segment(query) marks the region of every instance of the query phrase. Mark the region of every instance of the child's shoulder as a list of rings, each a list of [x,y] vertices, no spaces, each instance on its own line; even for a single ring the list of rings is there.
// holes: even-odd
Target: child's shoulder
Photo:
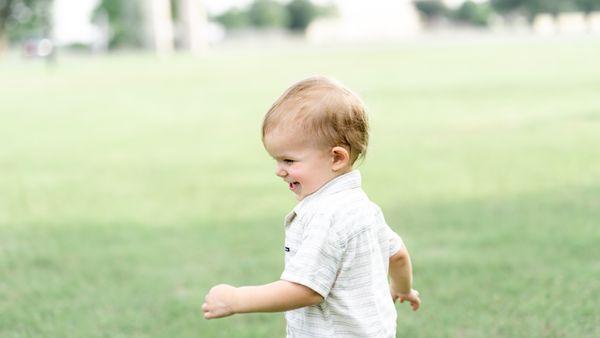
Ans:
[[[315,203],[313,210],[315,214],[328,215],[332,217],[346,214],[351,215],[353,210],[363,210],[373,208],[373,204],[362,189],[350,189],[321,197],[317,203]]]
[[[330,227],[345,237],[354,233],[363,231],[378,221],[381,214],[381,210],[377,204],[373,203],[361,189],[354,189],[338,194],[333,194],[327,197],[324,203],[320,204],[317,213],[319,216],[327,219]]]

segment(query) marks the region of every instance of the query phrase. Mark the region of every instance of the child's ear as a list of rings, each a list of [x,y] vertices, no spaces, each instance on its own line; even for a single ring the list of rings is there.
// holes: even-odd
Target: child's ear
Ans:
[[[347,168],[350,163],[350,154],[346,148],[340,146],[336,146],[331,149],[330,154],[332,158],[332,171],[336,171]]]

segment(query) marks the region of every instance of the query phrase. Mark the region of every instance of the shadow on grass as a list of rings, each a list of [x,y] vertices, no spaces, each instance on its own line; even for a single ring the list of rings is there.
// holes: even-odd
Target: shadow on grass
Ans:
[[[121,337],[277,337],[285,335],[283,314],[254,314],[213,321],[202,320],[200,307],[205,292],[215,283],[250,284],[266,283],[278,278],[283,264],[281,216],[270,215],[241,222],[224,219],[208,224],[189,221],[177,226],[149,227],[142,224],[95,224],[93,220],[56,226],[8,227],[0,230],[0,300],[0,336]],[[523,194],[506,198],[493,198],[384,208],[388,221],[404,238],[411,251],[415,267],[415,287],[422,291],[423,309],[413,314],[406,305],[399,305],[399,336],[416,337],[580,337],[597,335],[599,313],[595,300],[600,291],[599,241],[600,186]]]

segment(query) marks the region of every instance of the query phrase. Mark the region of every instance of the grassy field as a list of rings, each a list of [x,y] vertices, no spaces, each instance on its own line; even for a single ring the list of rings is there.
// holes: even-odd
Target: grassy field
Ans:
[[[166,60],[130,55],[84,58],[63,57],[51,70],[36,62],[0,58],[0,337],[284,337],[283,314],[251,314],[213,321],[202,320],[200,306],[207,289],[219,282],[244,285],[270,282],[278,278],[283,266],[283,216],[294,206],[294,197],[274,174],[274,165],[262,148],[259,131],[262,116],[270,104],[291,82],[316,73],[334,76],[360,93],[371,111],[372,137],[366,161],[360,166],[366,192],[383,208],[389,224],[402,235],[414,258],[415,287],[423,294],[423,309],[413,314],[406,305],[399,306],[398,337],[598,337],[600,333],[600,41],[515,42],[471,44],[417,44],[411,45],[214,51],[200,58],[177,56]]]

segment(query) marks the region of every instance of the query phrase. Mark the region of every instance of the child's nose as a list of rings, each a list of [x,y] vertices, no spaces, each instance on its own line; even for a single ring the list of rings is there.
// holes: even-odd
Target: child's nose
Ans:
[[[276,176],[281,177],[285,177],[287,174],[287,172],[279,165],[277,165],[276,168],[275,172]]]

